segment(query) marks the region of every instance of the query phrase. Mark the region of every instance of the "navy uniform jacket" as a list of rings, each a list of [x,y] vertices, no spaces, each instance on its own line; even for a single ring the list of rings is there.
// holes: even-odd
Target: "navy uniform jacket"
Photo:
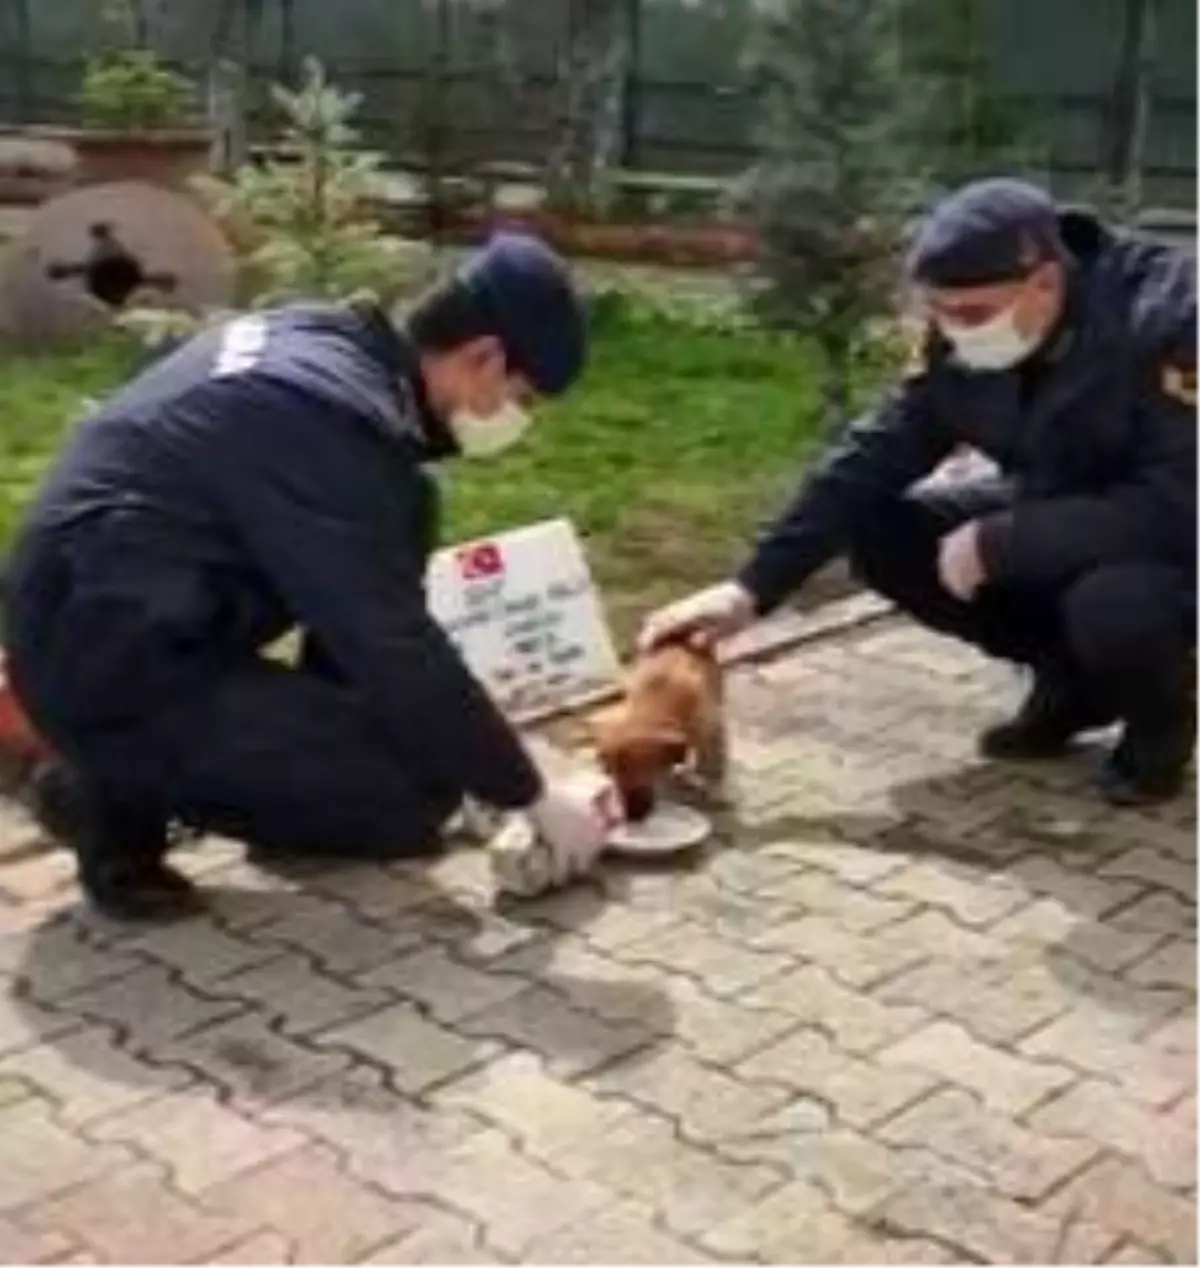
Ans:
[[[328,305],[298,305],[240,318],[197,336],[146,370],[80,425],[45,483],[20,535],[8,580],[10,666],[18,689],[47,734],[79,739],[131,725],[209,688],[213,674],[242,663],[264,644],[299,622],[371,711],[414,777],[506,807],[528,804],[540,783],[519,741],[425,608],[424,571],[436,535],[437,493],[421,463],[447,448],[445,431],[423,406],[414,351],[378,311]]]
[[[1164,245],[1114,237],[1091,217],[1070,211],[1062,215],[1062,235],[1074,259],[1064,322],[1034,368],[995,372],[969,371],[953,362],[947,343],[930,330],[918,363],[874,416],[854,424],[812,472],[793,504],[765,535],[739,575],[765,613],[779,604],[847,545],[847,525],[877,500],[900,495],[962,444],[978,449],[997,462],[1015,486],[1012,506],[983,520],[981,544],[989,579],[999,584],[1057,587],[1100,565],[1131,560],[1158,561],[1177,568],[1194,601],[1196,564],[1196,283],[1194,255]]]

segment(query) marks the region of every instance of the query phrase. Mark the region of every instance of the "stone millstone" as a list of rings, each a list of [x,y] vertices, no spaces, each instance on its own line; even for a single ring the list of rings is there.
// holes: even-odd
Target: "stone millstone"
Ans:
[[[117,182],[79,188],[45,203],[31,219],[26,236],[12,244],[0,267],[0,337],[25,346],[77,341],[109,326],[119,311],[93,298],[83,277],[50,278],[49,266],[83,264],[93,244],[92,225],[109,225],[111,234],[151,278],[170,277],[175,285],[168,291],[146,286],[130,295],[125,305],[168,307],[199,313],[232,305],[238,264],[233,249],[215,221],[191,198],[151,184]]]

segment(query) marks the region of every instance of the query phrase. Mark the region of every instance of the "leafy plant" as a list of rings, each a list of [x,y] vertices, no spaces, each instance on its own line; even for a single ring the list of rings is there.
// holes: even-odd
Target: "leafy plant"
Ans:
[[[220,186],[219,212],[247,225],[256,241],[247,262],[256,303],[267,304],[303,297],[344,298],[367,291],[387,303],[428,278],[432,257],[426,245],[383,233],[377,220],[368,213],[369,199],[375,194],[382,155],[358,149],[359,135],[349,122],[360,105],[360,95],[346,93],[329,83],[320,62],[311,58],[305,61],[303,83],[297,92],[275,85],[271,96],[285,120],[283,148],[295,155],[241,168],[231,181]]]
[[[170,69],[154,51],[144,46],[135,12],[129,0],[104,0],[101,9],[102,21],[110,33],[109,46],[87,60],[81,90],[80,103],[85,121],[99,127],[130,130],[163,129],[188,123],[194,104],[194,86],[190,80]]]
[[[95,126],[133,130],[159,129],[184,124],[189,120],[194,93],[191,82],[169,68],[150,50],[130,49],[104,53],[89,60],[85,71],[80,101],[85,119]]]
[[[762,102],[759,160],[742,182],[740,193],[755,220],[760,240],[760,263],[753,302],[767,322],[811,337],[824,355],[824,401],[831,425],[840,426],[851,409],[852,384],[865,359],[875,357],[879,325],[895,306],[897,257],[911,212],[919,204],[924,182],[923,125],[928,100],[921,79],[904,76],[899,58],[898,21],[904,0],[778,0],[761,15],[748,62]]]

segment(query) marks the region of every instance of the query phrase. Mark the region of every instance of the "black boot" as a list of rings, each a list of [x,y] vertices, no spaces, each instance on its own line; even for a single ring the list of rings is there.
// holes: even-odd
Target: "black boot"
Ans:
[[[1035,677],[1032,688],[1014,717],[983,732],[978,742],[981,755],[994,760],[1046,760],[1062,757],[1079,734],[1109,725],[1115,720],[1113,712],[1096,702],[1090,701],[1076,683],[1065,675],[1041,671]]]
[[[141,814],[107,800],[65,762],[54,762],[39,769],[32,782],[32,808],[43,828],[78,855],[80,885],[92,906],[106,917],[121,921],[177,919],[195,912],[201,905],[197,892],[189,879],[163,863],[170,843],[167,822],[152,815]]]
[[[81,885],[91,905],[101,914],[113,920],[124,922],[167,922],[181,919],[199,912],[203,906],[199,893],[188,878],[158,859],[145,861],[126,868],[111,868],[98,872],[80,871]]]
[[[1098,778],[1099,791],[1110,804],[1120,807],[1148,806],[1172,799],[1183,790],[1194,745],[1195,731],[1194,718],[1189,712],[1187,716],[1153,724],[1131,722],[1127,724],[1119,741],[1104,763]]]

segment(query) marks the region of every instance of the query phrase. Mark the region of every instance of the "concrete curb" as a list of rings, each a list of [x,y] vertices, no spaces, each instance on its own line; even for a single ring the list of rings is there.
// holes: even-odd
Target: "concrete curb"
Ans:
[[[791,651],[797,647],[835,636],[885,618],[893,613],[893,606],[872,593],[862,592],[823,604],[813,610],[788,612],[771,618],[731,641],[721,654],[722,663],[732,667],[745,663],[753,663]]]

